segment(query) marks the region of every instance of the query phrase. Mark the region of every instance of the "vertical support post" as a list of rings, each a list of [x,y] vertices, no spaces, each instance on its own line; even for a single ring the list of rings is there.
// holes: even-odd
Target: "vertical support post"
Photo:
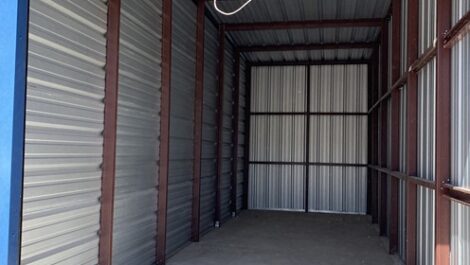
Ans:
[[[392,84],[400,79],[401,42],[401,0],[393,0],[392,5],[392,78]],[[394,89],[391,94],[391,156],[391,171],[399,171],[400,141],[399,137],[400,133],[400,92],[398,89]],[[390,240],[389,245],[389,254],[395,254],[398,250],[398,224],[399,204],[398,200],[399,194],[399,181],[396,177],[391,177],[390,198],[390,205],[389,236]]]
[[[0,28],[2,35],[0,42],[0,74],[1,78],[0,87],[0,97],[2,101],[0,105],[0,192],[2,198],[0,202],[0,264],[20,264],[21,218],[23,176],[24,144],[25,113],[26,97],[27,51],[29,1],[11,0],[1,0],[0,5],[0,14],[2,14],[2,21]]]
[[[305,160],[306,165],[305,170],[305,182],[304,186],[305,190],[304,195],[305,196],[304,200],[305,212],[308,212],[309,208],[309,172],[310,164],[309,166],[310,156],[309,158],[310,152],[310,134],[309,136],[310,128],[310,88],[310,65],[306,65],[307,76],[306,80],[307,84],[306,85],[306,110],[307,112],[305,116],[306,120],[306,133]]]
[[[194,116],[194,143],[193,182],[192,213],[192,219],[191,240],[198,243],[200,235],[200,201],[201,179],[201,164],[202,142],[203,103],[204,89],[204,43],[205,7],[205,0],[198,0],[197,7],[196,44],[196,62],[195,81]]]
[[[232,214],[235,215],[237,214],[237,207],[238,173],[238,161],[239,131],[239,99],[240,95],[239,90],[240,80],[240,53],[238,49],[235,49],[234,74],[234,84],[232,110],[233,115],[232,124],[232,130],[233,128],[232,137],[233,146],[232,153],[232,172],[231,187],[232,185],[231,194],[231,200]]]
[[[244,179],[243,208],[248,210],[248,205],[249,169],[250,163],[249,165],[250,157],[250,135],[251,137],[250,128],[250,124],[251,118],[250,120],[251,104],[251,65],[247,64],[245,67],[245,79],[246,77],[245,84],[245,134],[244,157]]]
[[[223,114],[224,92],[224,69],[225,37],[225,26],[223,25],[219,25],[218,34],[219,48],[218,53],[219,57],[218,68],[218,92],[217,115],[217,157],[216,161],[217,167],[216,184],[216,196],[215,222],[215,226],[218,227],[220,226],[221,218],[221,184],[222,166],[223,144]]]
[[[406,173],[410,176],[417,176],[417,117],[417,76],[415,72],[409,70],[407,81],[407,116],[406,135],[407,139],[406,162]],[[412,265],[416,264],[416,237],[417,197],[417,185],[409,180],[406,182],[406,265]],[[418,0],[408,0],[407,49],[407,62],[408,68],[417,59],[418,53]]]
[[[161,103],[161,109],[160,113],[161,117],[160,126],[160,142],[159,159],[160,157],[159,171],[157,176],[158,182],[157,237],[156,253],[157,265],[163,265],[166,261],[166,243],[167,221],[168,178],[169,168],[170,113],[171,85],[171,65],[172,43],[172,0],[163,0],[162,21],[162,80]]]
[[[451,0],[437,0],[437,56],[436,63],[437,61],[436,100],[436,151],[435,200],[435,261],[436,265],[450,265],[450,201],[445,198],[443,193],[444,189],[443,185],[448,182],[451,172],[451,152],[450,148],[451,144],[451,66],[451,50],[444,48],[444,36],[447,30],[451,29],[451,16],[452,4]]]
[[[104,127],[103,135],[104,139],[103,144],[102,185],[101,191],[100,228],[99,257],[99,264],[108,265],[112,264],[113,219],[114,205],[115,173],[116,147],[117,121],[118,93],[119,48],[120,18],[120,0],[112,0],[108,1],[107,28],[106,73],[105,82]]]
[[[379,165],[378,154],[378,107],[370,113],[371,125],[371,141],[372,143],[371,152],[372,165]],[[378,84],[379,86],[378,77],[378,71],[379,67],[378,54],[379,53],[378,49],[375,49],[372,58],[371,62],[369,66],[371,69],[371,99],[372,97],[371,107],[378,99]],[[375,170],[371,170],[371,211],[372,223],[378,223],[378,185],[379,173]]]
[[[379,234],[382,236],[386,235],[387,227],[387,181],[388,175],[384,173],[379,173],[380,176],[378,180],[379,182],[379,197],[380,201],[379,206]],[[381,66],[381,95],[383,95],[387,92],[388,86],[388,25],[385,21],[382,26],[381,35],[381,58],[380,62]],[[381,123],[380,124],[381,143],[379,143],[380,151],[380,164],[382,167],[386,167],[387,161],[387,108],[386,101],[382,101],[380,104]]]

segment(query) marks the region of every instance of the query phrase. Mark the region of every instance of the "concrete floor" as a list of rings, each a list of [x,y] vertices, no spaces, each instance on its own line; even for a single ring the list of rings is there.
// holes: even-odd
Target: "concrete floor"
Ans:
[[[369,216],[327,214],[261,211],[243,211],[240,216],[226,223],[222,228],[214,230],[202,238],[199,243],[193,243],[168,260],[167,265],[308,265],[357,265],[361,264],[382,265],[400,264],[395,257],[388,255],[383,241],[378,235],[377,229],[370,223]]]

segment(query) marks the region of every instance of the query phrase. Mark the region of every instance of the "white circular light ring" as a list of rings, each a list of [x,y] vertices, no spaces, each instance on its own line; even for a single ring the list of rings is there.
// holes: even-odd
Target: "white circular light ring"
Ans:
[[[220,13],[227,16],[233,15],[239,12],[240,11],[252,1],[253,0],[249,0],[245,2],[242,6],[235,10],[230,12],[226,12],[221,10],[217,5],[217,0],[214,0],[214,8]]]

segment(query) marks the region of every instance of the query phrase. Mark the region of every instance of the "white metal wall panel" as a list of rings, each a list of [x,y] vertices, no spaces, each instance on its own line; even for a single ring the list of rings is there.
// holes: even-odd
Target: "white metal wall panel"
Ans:
[[[197,8],[193,2],[184,0],[173,0],[172,56],[171,83],[170,141],[169,173],[167,227],[167,255],[171,255],[190,241],[191,227],[192,201],[193,158],[193,147],[194,137],[193,133],[194,113],[195,63],[196,46],[195,42],[196,32],[196,18]]]
[[[367,167],[349,167],[327,166],[310,166],[309,173],[309,211],[314,212],[356,213],[366,214],[367,188]]]
[[[311,91],[310,96],[310,112],[367,112],[367,65],[312,65],[310,68]],[[305,98],[304,92],[298,91],[300,99]],[[297,111],[303,111],[300,107]],[[300,76],[295,78],[301,78]]]
[[[451,147],[452,152],[451,156],[452,160],[451,167],[451,181],[454,185],[467,188],[470,188],[470,171],[468,166],[470,154],[468,147],[470,143],[470,139],[469,135],[470,131],[469,119],[470,107],[470,93],[468,89],[470,85],[470,80],[468,76],[468,72],[470,61],[470,35],[464,37],[452,47],[452,53],[451,57],[452,63],[451,87],[452,91],[452,107],[451,112],[452,118],[451,122],[452,126]],[[470,207],[452,201],[451,210],[451,265],[457,265],[470,264]],[[452,21],[454,24],[470,10],[470,0],[453,0]]]
[[[251,112],[299,112],[306,111],[306,75],[305,66],[286,66],[282,67],[256,67],[252,68],[252,79],[251,86],[252,90],[251,95]]]
[[[416,216],[417,227],[416,231],[417,235],[417,245],[416,249],[417,265],[433,265],[435,261],[434,260],[435,232],[435,191],[418,185],[417,192],[417,218]]]
[[[121,0],[119,63],[119,77],[117,131],[115,195],[114,212],[113,241],[113,264],[152,264],[155,260],[156,237],[157,167],[157,156],[159,148],[159,139],[161,80],[161,60],[162,2],[154,0],[144,1]]]
[[[451,265],[463,265],[470,264],[470,231],[469,227],[470,221],[470,207],[456,202],[452,202],[451,205]]]
[[[97,264],[98,250],[100,210],[102,147],[103,143],[104,91],[106,45],[107,5],[101,1],[75,1],[30,1],[27,94],[24,176],[24,188],[22,222],[21,264]]]
[[[232,172],[232,148],[234,148],[233,143],[233,107],[234,101],[233,97],[234,87],[234,47],[230,42],[226,41],[224,54],[224,91],[223,110],[222,139],[222,174],[220,180],[221,187],[220,194],[221,199],[220,206],[221,220],[222,222],[231,217],[231,204],[232,176],[235,172]]]
[[[279,210],[300,211],[304,211],[305,177],[305,167],[296,165],[265,165],[251,164],[249,171],[249,190],[248,194],[249,198],[249,209]]]
[[[217,68],[218,34],[218,30],[207,17],[205,21],[204,66],[204,87],[203,110],[202,143],[201,168],[200,217],[200,230],[202,234],[207,232],[214,227],[215,211],[215,183],[217,171],[216,157],[217,155]]]
[[[432,47],[436,38],[436,0],[419,0],[419,34],[418,49],[419,55],[426,51],[428,48]]]
[[[237,177],[237,209],[240,210],[243,205],[243,195],[245,191],[244,186],[245,154],[245,147],[246,125],[245,114],[247,110],[246,107],[246,60],[242,57],[240,59],[239,82],[239,121],[238,146],[238,154]]]
[[[418,72],[418,134],[417,141],[418,139],[417,170],[418,177],[424,178],[430,180],[434,180],[435,164],[435,119],[436,75],[436,60],[435,58]]]

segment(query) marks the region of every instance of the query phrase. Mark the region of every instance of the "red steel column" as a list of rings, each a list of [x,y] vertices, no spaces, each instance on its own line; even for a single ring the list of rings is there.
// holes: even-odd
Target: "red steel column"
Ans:
[[[407,82],[407,127],[406,135],[407,139],[406,162],[407,176],[417,176],[417,117],[417,74],[409,70]],[[417,199],[417,185],[408,179],[407,183],[406,200],[406,265],[412,265],[416,264],[416,233]],[[418,0],[408,0],[407,50],[407,62],[408,68],[418,57]]]
[[[391,94],[391,157],[391,171],[399,171],[400,141],[399,137],[400,133],[400,89],[394,89]],[[392,68],[392,84],[399,80],[401,74],[400,65],[401,55],[400,51],[401,41],[401,0],[393,0],[392,5]],[[389,253],[394,255],[398,250],[398,224],[399,204],[398,200],[399,194],[399,179],[395,177],[391,176],[390,199],[390,206],[389,235]]]
[[[200,200],[201,178],[201,164],[202,142],[203,103],[204,87],[204,36],[205,8],[205,0],[198,0],[197,10],[196,41],[196,66],[195,81],[194,116],[194,139],[193,186],[192,211],[192,217],[191,240],[198,243],[200,234],[199,232],[200,224]]]
[[[371,151],[371,160],[373,165],[376,166],[379,164],[378,155],[378,108],[376,108],[370,113],[371,125],[371,140],[372,144]],[[371,171],[371,211],[372,223],[378,223],[378,184],[379,172],[373,168]],[[370,65],[371,69],[371,96],[372,100],[371,107],[378,99],[378,84],[379,86],[378,77],[378,63],[379,65],[378,56],[378,49],[376,49],[373,54],[372,60]]]
[[[386,235],[387,227],[387,181],[388,175],[384,173],[378,173],[380,177],[378,178],[379,184],[379,225],[380,235],[382,236]],[[380,96],[384,95],[387,91],[388,87],[388,23],[384,22],[382,26],[381,37],[381,58],[380,62],[381,66],[381,91]],[[387,112],[386,101],[382,101],[380,104],[381,114],[380,132],[381,136],[381,143],[379,143],[380,151],[380,163],[381,167],[386,167],[387,161],[387,119],[388,117]]]
[[[162,81],[161,104],[160,139],[160,162],[158,176],[158,201],[157,230],[157,243],[156,250],[157,264],[160,265],[165,264],[166,258],[166,242],[167,220],[168,179],[169,167],[169,155],[170,113],[171,79],[172,28],[172,0],[163,0],[162,23]]]
[[[451,27],[451,16],[452,4],[451,0],[437,0],[437,37],[438,41],[437,46],[437,67],[436,71],[437,75],[436,86],[436,156],[435,197],[435,265],[450,265],[450,201],[444,197],[444,184],[447,183],[451,173],[451,152],[450,148],[451,144],[451,72],[451,49],[444,48],[444,35]]]
[[[250,151],[249,153],[250,143],[250,122],[251,100],[250,102],[251,94],[251,65],[247,62],[245,66],[245,107],[245,131],[244,154],[244,179],[243,208],[248,210],[248,201],[249,171]]]
[[[120,0],[110,0],[108,3],[107,28],[106,72],[105,83],[104,129],[102,176],[102,187],[100,217],[99,264],[108,265],[112,265],[112,246],[113,224],[114,197],[115,177],[116,140],[117,124],[118,78],[119,58],[119,40],[120,18]]]

